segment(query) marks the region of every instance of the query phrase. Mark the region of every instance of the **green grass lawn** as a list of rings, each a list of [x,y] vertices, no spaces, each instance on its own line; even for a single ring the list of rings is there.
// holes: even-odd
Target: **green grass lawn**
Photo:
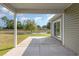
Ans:
[[[13,48],[13,34],[4,34],[6,33],[2,34],[1,32],[0,37],[0,55],[3,55],[11,49]],[[18,42],[17,40],[17,42],[18,44],[24,40],[26,38],[30,36],[50,36],[50,34],[18,34],[17,37]]]
[[[32,34],[29,36],[50,36],[50,34]]]
[[[11,49],[13,48],[13,34],[0,34],[0,55],[3,55]],[[24,39],[28,37],[28,35],[26,35],[22,34],[24,35],[18,35],[17,38],[18,41],[17,42],[18,44],[24,40]]]
[[[17,38],[17,42],[18,44],[24,40],[26,38],[30,36],[26,34],[21,34],[23,35],[18,35]]]

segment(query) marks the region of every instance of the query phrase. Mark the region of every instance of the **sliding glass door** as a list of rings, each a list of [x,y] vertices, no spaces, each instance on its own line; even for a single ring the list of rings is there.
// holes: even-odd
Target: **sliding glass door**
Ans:
[[[54,36],[57,36],[55,37],[60,38],[60,21],[56,22],[54,24]]]

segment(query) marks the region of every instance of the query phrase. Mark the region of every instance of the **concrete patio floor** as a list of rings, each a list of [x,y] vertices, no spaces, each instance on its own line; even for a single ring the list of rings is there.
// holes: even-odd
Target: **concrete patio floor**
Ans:
[[[27,48],[23,54],[23,56],[75,56],[76,54],[69,49],[62,46],[60,41],[57,40],[53,38],[32,38],[32,40],[30,44]]]

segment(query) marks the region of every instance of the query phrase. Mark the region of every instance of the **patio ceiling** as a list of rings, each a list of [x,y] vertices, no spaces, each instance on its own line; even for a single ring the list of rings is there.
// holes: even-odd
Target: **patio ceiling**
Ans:
[[[5,5],[11,9],[14,8],[17,13],[63,13],[63,10],[72,4],[70,3],[6,3]]]

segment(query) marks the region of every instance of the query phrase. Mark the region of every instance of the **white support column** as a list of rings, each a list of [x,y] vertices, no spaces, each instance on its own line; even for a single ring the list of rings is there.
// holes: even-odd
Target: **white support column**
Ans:
[[[14,15],[14,46],[16,49],[17,45],[17,24],[16,13]]]
[[[54,37],[54,23],[52,21],[52,37]]]
[[[62,33],[63,31],[63,37],[62,35],[63,39],[62,45],[64,45],[64,12],[63,14],[63,20],[62,18],[63,24],[63,28]]]
[[[54,33],[53,28],[53,23],[54,22],[50,21],[50,27],[51,31],[50,29],[51,35],[52,38],[54,34],[53,31]]]

